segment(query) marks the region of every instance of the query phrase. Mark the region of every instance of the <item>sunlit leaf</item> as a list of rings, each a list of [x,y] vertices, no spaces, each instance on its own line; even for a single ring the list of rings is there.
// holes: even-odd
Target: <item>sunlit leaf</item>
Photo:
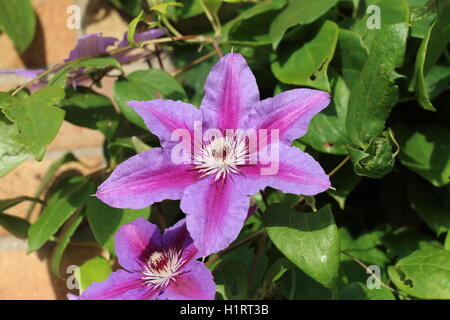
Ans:
[[[265,223],[266,229],[269,236],[272,241],[281,252],[300,269],[327,288],[332,288],[338,272],[340,250],[338,233],[331,210],[331,206],[326,206],[315,212],[297,212],[285,206],[276,204],[269,207],[266,214]]]

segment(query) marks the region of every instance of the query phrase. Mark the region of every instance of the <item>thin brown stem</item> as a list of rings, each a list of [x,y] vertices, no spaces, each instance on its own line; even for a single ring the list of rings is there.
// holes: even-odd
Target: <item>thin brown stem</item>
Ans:
[[[184,66],[172,72],[172,76],[176,76],[180,74],[190,68],[208,59],[216,54],[215,50],[210,52],[196,59]]]
[[[338,171],[347,163],[350,158],[348,155],[333,169],[333,170],[328,173],[329,178],[330,177],[332,176]],[[306,197],[302,196],[300,196],[297,201],[290,206],[290,208],[294,208],[306,199]]]
[[[348,155],[329,173],[328,174],[329,177],[333,176],[333,175],[345,165],[350,158]]]
[[[212,43],[213,46],[216,52],[221,59],[223,56],[222,52],[220,48],[219,44],[217,40],[214,40]]]
[[[214,39],[210,37],[193,35],[183,35],[185,36],[175,37],[167,37],[148,40],[136,43],[139,47],[152,44],[166,43],[178,41],[184,41],[196,43],[201,42],[199,43],[206,42],[212,42]],[[108,51],[107,53],[111,54],[115,54],[135,47],[129,45],[122,47],[118,48]]]
[[[158,203],[155,204],[155,205],[158,209],[158,218],[162,229],[165,230],[167,228],[167,224],[165,218],[163,214],[163,211],[161,205]]]
[[[254,277],[254,276],[256,269],[257,263],[261,256],[261,254],[262,252],[267,239],[267,234],[265,233],[263,233],[263,235],[261,239],[258,243],[254,258],[252,262],[251,268],[249,273],[248,282],[248,287],[250,290]]]
[[[300,196],[297,201],[293,203],[290,207],[290,208],[294,208],[298,205],[302,203],[306,198],[307,197],[301,196]]]
[[[165,71],[165,70],[161,56],[161,52],[160,49],[157,44],[154,45],[155,49],[155,55],[157,58],[158,63],[160,68]]]

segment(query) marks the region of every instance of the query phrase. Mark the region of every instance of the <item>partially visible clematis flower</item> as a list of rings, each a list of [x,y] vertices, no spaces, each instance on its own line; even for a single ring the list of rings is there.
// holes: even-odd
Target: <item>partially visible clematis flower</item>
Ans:
[[[101,56],[100,55],[107,53],[108,47],[114,44],[119,39],[112,37],[103,37],[101,33],[95,33],[91,34],[88,34],[78,38],[76,47],[71,51],[69,56],[65,61],[69,61],[81,58]],[[137,48],[130,48],[123,51],[110,55],[113,57],[122,65],[128,64],[143,57],[146,53],[132,54]],[[152,29],[147,31],[135,34],[134,38],[136,42],[140,42],[153,39],[159,37],[165,33],[160,29]],[[76,85],[81,83],[85,80],[90,78],[85,74],[84,74],[82,69],[78,70],[74,70],[69,77],[69,83],[72,85]],[[129,43],[127,39],[127,32],[125,32],[123,39],[116,48],[121,48],[127,46]]]
[[[214,299],[216,288],[211,271],[201,262],[196,260],[198,253],[187,231],[184,219],[165,231],[162,236],[157,226],[142,218],[138,218],[134,221],[121,227],[115,237],[115,248],[119,263],[125,270],[114,271],[104,282],[94,282],[79,296],[68,294],[69,299],[76,300],[152,300],[156,299],[163,300],[209,300]]]
[[[131,48],[126,50],[113,54],[113,57],[117,59],[121,64],[127,64],[139,59],[143,57],[146,53],[131,54],[136,48]],[[134,38],[136,43],[154,39],[161,37],[165,32],[161,29],[157,28],[135,34]],[[120,44],[119,42],[118,48],[120,48],[130,45],[127,39],[127,35],[126,31]]]
[[[46,71],[44,70],[46,69],[16,69],[14,70],[0,70],[0,74],[14,74],[28,78],[33,78]]]
[[[71,50],[68,58],[64,60],[65,62],[70,61],[81,58],[94,57],[106,52],[109,46],[113,45],[118,39],[114,37],[103,37],[101,33],[85,34],[78,39],[75,48]]]
[[[330,98],[327,92],[309,89],[294,89],[261,101],[255,78],[242,56],[232,52],[219,60],[208,75],[205,85],[205,96],[201,104],[200,110],[185,102],[168,100],[134,101],[128,102],[144,120],[148,128],[159,137],[162,148],[155,148],[132,157],[119,165],[97,191],[96,196],[110,206],[120,208],[143,208],[165,199],[181,199],[181,208],[186,214],[187,228],[202,257],[226,248],[238,235],[247,216],[250,196],[269,186],[287,193],[314,195],[330,188],[330,180],[321,167],[312,157],[291,145],[292,141],[306,133],[311,118],[329,104]],[[192,150],[191,163],[173,161],[172,152],[180,145],[172,140],[172,134],[181,130],[194,138],[199,123],[201,129],[215,129],[222,133],[228,129],[252,130],[269,133],[265,138],[266,148],[252,149],[242,138],[229,138],[226,134],[216,140],[203,137],[199,147]],[[268,150],[278,150],[277,169],[269,174],[263,173],[267,166],[262,160]],[[250,159],[258,160],[252,163]]]
[[[119,39],[112,37],[103,37],[101,33],[95,33],[89,34],[83,36],[78,39],[76,47],[71,51],[69,57],[64,61],[69,61],[81,58],[98,56],[107,52],[109,46],[113,45]],[[135,48],[130,48],[112,55],[115,58],[122,64],[128,64],[142,57],[142,54],[132,55],[130,54],[137,49]],[[134,36],[135,42],[141,42],[157,38],[163,35],[164,33],[162,29],[157,28],[135,34]],[[121,48],[129,45],[127,38],[127,32],[125,32],[122,40],[116,48]]]
[[[107,53],[109,47],[119,40],[114,37],[104,37],[101,33],[85,34],[78,39],[75,47],[69,52],[69,57],[63,61],[66,62],[82,58],[93,57],[99,56]],[[136,54],[132,54],[137,48],[129,48],[129,49],[113,54],[112,57],[116,58],[120,64],[125,65],[142,58],[145,54],[141,53]],[[17,69],[13,70],[0,70],[0,74],[14,74],[28,78],[34,78],[47,70],[44,69]],[[164,33],[162,29],[157,28],[135,34],[135,41],[140,42],[157,38],[163,35]],[[89,78],[88,76],[83,74],[82,69],[71,71],[68,82],[72,85],[76,85]],[[32,93],[48,83],[43,79],[42,79],[29,87]],[[117,47],[118,49],[129,44],[125,34],[122,40]],[[59,71],[59,69],[55,69],[52,73]]]

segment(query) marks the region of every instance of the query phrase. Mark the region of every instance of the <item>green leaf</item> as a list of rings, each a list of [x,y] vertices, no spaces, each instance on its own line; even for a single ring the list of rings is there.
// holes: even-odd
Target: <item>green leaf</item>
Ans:
[[[39,198],[43,193],[49,185],[52,180],[53,180],[54,176],[59,168],[63,165],[70,162],[80,162],[72,153],[66,153],[64,156],[52,163],[44,175],[40,180],[39,184],[35,192],[34,197]],[[32,203],[27,211],[27,216],[31,215],[35,207],[35,203]]]
[[[231,21],[223,27],[225,34],[224,38],[233,43],[238,42],[246,42],[250,46],[252,42],[256,45],[270,45],[269,32],[270,25],[266,22],[273,20],[278,13],[278,9],[284,5],[285,1],[283,0],[273,0],[259,3],[245,11],[235,19]]]
[[[87,261],[83,263],[80,267],[78,271],[79,272],[78,277],[78,281],[81,290],[85,290],[94,282],[101,282],[107,279],[112,270],[111,266],[108,261],[104,257],[98,256]]]
[[[436,4],[438,9],[437,12],[438,13],[437,20],[430,28],[430,34],[427,45],[426,52],[426,56],[424,64],[424,70],[426,74],[430,69],[438,60],[441,55],[445,53],[448,59],[447,45],[450,41],[450,23],[448,17],[450,14],[450,1],[437,1]]]
[[[339,31],[339,38],[335,54],[332,63],[341,75],[350,91],[358,84],[358,79],[366,61],[368,54],[368,48],[366,47],[357,33],[341,28]]]
[[[0,92],[0,110],[4,107],[10,105],[14,100],[14,96],[12,96],[8,93],[4,92]]]
[[[248,269],[238,260],[230,259],[222,261],[213,269],[214,280],[217,286],[217,292],[221,294],[224,300],[243,300],[248,298],[247,295],[248,288],[247,277]]]
[[[82,177],[74,177],[69,179],[66,184],[52,195],[37,221],[30,227],[28,234],[29,238],[28,243],[28,251],[30,252],[38,249],[49,239],[53,236],[56,232],[71,215],[81,208],[86,201],[93,192],[93,184]]]
[[[448,23],[448,17],[450,14],[450,5],[446,5],[442,12],[438,16],[438,20],[431,25],[422,42],[416,57],[414,77],[415,91],[418,103],[426,110],[436,111],[430,100],[431,100],[426,79],[426,75],[430,72],[439,57],[445,49],[450,40],[450,23]],[[446,78],[444,73],[444,79]]]
[[[317,0],[313,1],[303,0],[290,0],[288,5],[273,21],[270,26],[270,37],[274,49],[276,49],[281,41],[285,33],[289,28],[299,24],[308,24],[313,22],[324,14],[336,4],[339,0]]]
[[[415,92],[417,99],[418,103],[426,110],[432,111],[436,111],[430,100],[426,86],[424,72],[424,66],[428,44],[434,23],[428,31],[420,46],[418,53],[416,57],[414,77]]]
[[[120,10],[133,17],[138,15],[141,8],[141,0],[111,0],[109,1]]]
[[[266,274],[264,279],[264,283],[267,284],[275,283],[279,279],[290,269],[294,266],[289,260],[284,257],[281,257],[273,263],[273,264],[269,269]]]
[[[76,90],[70,89],[66,89],[66,98],[61,103],[61,108],[66,111],[66,120],[76,125],[92,129],[96,129],[102,132],[110,141],[113,139],[118,126],[118,115],[110,99],[88,88],[78,86]]]
[[[387,174],[392,171],[395,161],[391,140],[387,136],[383,137],[378,137],[371,140],[366,150],[362,150],[351,147],[348,147],[349,156],[354,166],[354,170],[357,175],[370,177],[376,179],[384,177]]]
[[[332,288],[338,273],[340,249],[338,231],[336,227],[330,205],[325,206],[316,212],[297,212],[283,205],[276,204],[269,207],[265,219],[265,224],[268,235],[277,248],[291,261],[299,268],[311,277],[323,285],[328,288]]]
[[[339,299],[342,300],[395,300],[394,296],[391,292],[386,289],[382,287],[379,289],[369,289],[365,284],[358,282],[354,282],[347,287],[343,290],[339,292]]]
[[[129,150],[135,151],[135,147],[130,136],[125,138],[118,138],[113,142],[108,144],[107,148],[107,152],[108,160],[110,164],[109,166],[113,168],[126,159],[130,156],[135,154]]]
[[[110,207],[94,197],[90,197],[86,206],[86,212],[90,227],[98,243],[109,252],[114,253],[114,236],[122,225],[129,223],[140,217],[148,219],[150,215],[150,207],[138,210],[128,209],[119,209]]]
[[[292,268],[279,281],[278,286],[277,286],[285,298],[292,300],[329,300],[332,298],[332,294],[329,289],[325,287],[321,284],[303,272],[303,271],[296,268]]]
[[[450,251],[450,232],[448,232],[445,239],[444,245],[444,249],[448,251]]]
[[[50,86],[55,86],[59,87],[64,88],[72,71],[75,71],[81,69],[87,73],[95,71],[99,69],[110,68],[117,69],[121,70],[121,66],[119,62],[114,58],[110,57],[87,57],[73,60],[65,65],[56,73],[52,77],[48,82]]]
[[[129,23],[128,27],[128,31],[126,36],[129,44],[134,47],[137,47],[137,45],[135,41],[135,34],[137,26],[140,23],[138,22],[144,21],[146,20],[146,16],[143,10],[141,10],[138,16],[137,16]]]
[[[14,216],[2,213],[0,213],[0,226],[4,228],[9,232],[15,236],[21,238],[27,238],[27,233],[30,226],[30,224],[27,220]]]
[[[244,10],[235,18],[229,21],[223,26],[222,33],[222,38],[224,41],[231,40],[232,42],[241,41],[253,42],[257,45],[261,45],[263,43],[270,44],[269,34],[268,36],[270,25],[266,21],[272,21],[277,14],[279,10],[283,8],[286,4],[287,0],[265,0],[255,4]]]
[[[137,153],[139,153],[147,151],[151,149],[152,147],[146,144],[141,140],[135,136],[134,136],[130,138],[136,152]]]
[[[22,54],[29,46],[33,40],[35,34],[36,24],[36,16],[29,0],[16,0],[12,1],[4,0],[0,0],[0,24],[2,28],[8,35],[10,37],[19,53]]]
[[[25,148],[15,143],[13,139],[18,133],[16,125],[5,118],[3,114],[0,111],[0,178],[4,176],[26,160],[29,156],[29,154]]]
[[[369,264],[375,264],[381,267],[389,263],[390,261],[387,255],[379,247],[382,243],[381,239],[385,236],[386,232],[383,230],[377,229],[370,232],[365,233],[361,235],[355,239],[349,238],[345,246],[342,244],[342,249],[353,256]],[[342,262],[351,259],[344,255],[343,254]]]
[[[144,129],[147,129],[142,119],[132,108],[127,105],[128,101],[135,100],[140,101],[147,100],[151,100],[159,98],[163,99],[182,100],[186,98],[186,95],[183,89],[174,78],[168,73],[162,70],[156,69],[152,69],[150,70],[140,70],[132,73],[126,78],[122,78],[116,81],[114,87],[114,97],[120,109],[126,118],[133,123]]]
[[[328,66],[333,57],[338,38],[339,30],[338,26],[334,22],[326,20],[311,40],[289,49],[281,51],[276,55],[276,59],[272,62],[271,67],[272,71],[277,79],[284,83],[311,87],[327,91],[331,90],[328,82],[327,72]]]
[[[339,273],[338,284],[337,288],[342,290],[342,284],[347,285],[354,282],[363,282],[367,281],[368,276],[366,270],[356,263],[348,254],[350,254],[353,256],[354,253],[358,253],[361,251],[357,250],[353,253],[346,252],[348,251],[346,250],[357,245],[351,244],[354,240],[348,230],[344,227],[339,227],[339,233],[341,248],[340,264]]]
[[[215,274],[216,269],[220,264],[224,275],[223,286],[219,286],[217,291],[220,292],[225,299],[233,299],[232,295],[239,295],[241,300],[242,299],[253,297],[257,294],[263,282],[267,270],[268,262],[268,258],[266,254],[268,243],[265,241],[265,245],[260,249],[259,253],[249,244],[245,244],[234,250],[232,250],[223,254],[210,256],[213,260],[212,263],[208,264],[208,268]],[[253,222],[252,229],[244,228],[243,231],[236,240],[236,243],[243,239],[260,230],[260,224]],[[240,264],[237,269],[245,270],[238,279],[232,279],[237,277],[233,271],[233,267],[228,267],[228,262],[222,265],[223,261],[232,261],[229,264],[234,264],[237,260]],[[252,270],[252,276],[251,287],[242,288],[242,292],[238,293],[237,284],[235,283],[241,281],[247,284],[250,279],[250,270]],[[257,259],[256,265],[254,265],[255,259]]]
[[[167,15],[169,7],[183,7],[183,5],[182,3],[171,1],[173,2],[167,2],[154,5],[150,8],[153,12],[154,11],[158,12],[163,15]]]
[[[411,206],[415,211],[438,236],[450,230],[450,202],[445,203],[445,199],[448,198],[448,193],[444,191],[444,194],[440,197],[440,190],[436,189],[420,178],[410,176],[407,181],[407,188],[408,198]]]
[[[426,34],[430,27],[436,19],[436,11],[435,1],[421,0],[409,0],[408,3],[410,7],[411,15],[411,24],[412,22],[411,31],[411,36],[422,39],[425,38]]]
[[[332,84],[332,100],[330,105],[312,118],[306,135],[301,138],[301,141],[311,146],[315,149],[322,152],[341,155],[347,154],[347,149],[346,147],[349,142],[346,135],[345,126],[348,100],[350,95],[350,92],[342,77],[338,77]]]
[[[197,0],[184,0],[183,3],[183,7],[179,7],[175,8],[175,14],[174,16],[179,19],[186,19],[194,17],[199,15],[203,13],[201,2]]]
[[[439,125],[430,123],[412,127],[401,123],[393,128],[400,147],[399,159],[401,163],[427,180],[437,187],[444,186],[450,182],[450,131]]]
[[[175,77],[183,87],[187,94],[189,99],[188,101],[195,106],[199,106],[203,98],[203,91],[205,80],[211,69],[218,60],[218,56],[214,55],[201,63],[195,65]],[[181,68],[189,63],[194,59],[199,58],[207,53],[205,50],[200,52],[189,46],[174,46],[174,50],[173,54],[174,62],[177,68]]]
[[[52,254],[51,265],[51,269],[54,276],[61,278],[60,269],[61,260],[66,248],[70,241],[70,239],[83,220],[84,216],[80,214],[76,214],[69,219],[66,224],[63,228],[60,237],[59,237],[55,248]]]
[[[407,228],[400,228],[391,233],[384,235],[381,239],[383,246],[387,247],[387,252],[391,259],[395,258],[399,259],[404,257],[419,249],[422,249],[435,246],[433,247],[442,248],[441,244],[430,236],[426,234]]]
[[[65,112],[55,106],[64,96],[64,90],[56,87],[47,86],[39,90],[28,97],[24,98],[17,98],[10,104],[3,108],[3,112],[8,119],[16,124],[19,133],[13,137],[13,141],[19,145],[23,146],[26,150],[32,154],[37,161],[42,160],[47,145],[51,143],[56,136],[63,121]]]
[[[358,146],[365,149],[372,138],[378,137],[384,129],[384,124],[397,100],[398,92],[398,88],[391,79],[392,74],[396,68],[402,65],[404,57],[408,28],[408,24],[398,24],[370,31],[376,33],[375,40],[369,50],[369,55],[360,74],[357,84],[352,90],[350,96],[348,106],[346,124],[347,132],[351,141]]]
[[[213,16],[217,16],[220,8],[222,4],[222,0],[200,0],[202,4]]]
[[[426,90],[430,100],[434,99],[442,93],[447,90],[450,84],[450,65],[439,64],[437,63],[431,67],[430,71],[425,75],[425,80]]]
[[[406,294],[423,299],[450,299],[450,252],[442,249],[432,248],[427,248],[416,251],[404,258],[398,261],[395,266],[389,266],[388,271],[390,278],[397,287]]]
[[[241,21],[250,19],[261,14],[265,13],[269,11],[278,10],[284,7],[287,1],[288,0],[266,0],[259,2],[240,13],[233,21],[233,24]]]
[[[390,0],[364,0],[366,1],[361,1],[358,10],[356,22],[352,25],[351,30],[359,34],[363,42],[367,48],[372,48],[377,40],[379,31],[397,24],[409,24],[410,18],[409,8],[407,0],[398,0],[394,1]],[[368,19],[376,17],[372,11],[367,12],[367,8],[373,5],[379,7],[380,29],[372,29],[368,28]]]
[[[359,260],[363,262],[367,265],[376,265],[380,267],[381,275],[381,281],[387,281],[387,274],[386,270],[390,260],[384,250],[382,241],[390,230],[390,226],[377,226],[373,231],[367,232],[354,239],[352,237],[346,228],[339,228],[339,232],[341,241],[341,247],[342,251],[341,255],[340,276],[341,284],[346,284],[348,285],[354,282],[361,282],[366,283],[369,276],[367,270],[360,265],[355,261]]]

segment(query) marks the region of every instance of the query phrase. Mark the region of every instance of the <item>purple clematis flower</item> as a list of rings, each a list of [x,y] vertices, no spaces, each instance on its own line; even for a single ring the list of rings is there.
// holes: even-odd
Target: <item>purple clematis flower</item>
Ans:
[[[210,300],[215,298],[216,287],[210,270],[201,262],[196,260],[198,253],[187,231],[184,219],[165,231],[163,236],[157,227],[143,218],[139,218],[134,221],[121,227],[115,237],[115,245],[119,263],[125,270],[114,271],[104,282],[94,282],[80,296],[68,295],[69,299],[90,300],[152,300],[156,299],[183,300]]]
[[[139,59],[145,55],[145,53],[131,54],[134,50],[134,47],[126,50],[113,54],[113,57],[117,59],[121,64],[128,64],[134,61]],[[141,42],[158,38],[165,34],[162,29],[157,28],[135,34],[134,38],[136,42]],[[127,38],[127,33],[126,31],[120,44],[119,42],[118,49],[129,45]]]
[[[71,51],[69,57],[64,61],[68,61],[88,57],[94,57],[107,52],[108,47],[114,44],[119,39],[112,37],[104,37],[99,33],[95,33],[89,34],[83,36],[78,39],[76,47]],[[115,58],[122,64],[128,64],[143,56],[142,54],[132,55],[131,54],[136,48],[130,48],[128,49],[114,54],[111,56]],[[140,42],[157,38],[163,35],[164,31],[161,29],[152,29],[140,33],[136,33],[134,36],[136,42]],[[125,32],[122,40],[116,48],[121,48],[129,45],[127,38],[127,32]]]
[[[106,52],[108,47],[114,44],[117,40],[117,38],[111,37],[104,37],[99,33],[95,33],[91,34],[87,34],[80,37],[77,41],[75,48],[71,50],[68,58],[64,60],[65,62],[81,58],[94,57],[102,53]]]
[[[113,45],[118,39],[113,37],[104,37],[99,33],[94,33],[92,34],[88,34],[83,36],[78,39],[76,47],[71,51],[69,56],[65,61],[69,61],[81,58],[93,57],[98,56],[107,52],[109,46]],[[135,48],[130,48],[123,51],[110,55],[114,58],[117,59],[119,63],[123,65],[128,64],[143,57],[145,54],[141,53],[132,55]],[[136,42],[140,42],[153,39],[159,37],[165,33],[160,29],[152,29],[147,31],[135,34],[134,37]],[[71,73],[69,83],[75,85],[89,78],[86,74],[82,73],[83,69],[76,70]],[[129,43],[126,37],[128,32],[125,32],[123,39],[116,48],[120,48],[128,45]]]
[[[96,196],[111,207],[126,208],[143,208],[163,199],[181,199],[181,208],[186,214],[187,228],[202,257],[226,248],[238,235],[247,216],[250,196],[269,186],[287,193],[307,195],[314,195],[330,188],[330,180],[321,167],[312,157],[291,145],[292,141],[306,133],[311,118],[329,104],[330,98],[327,92],[309,89],[294,89],[261,101],[255,78],[242,56],[231,52],[219,60],[206,79],[205,96],[199,109],[185,102],[168,100],[134,101],[128,102],[144,120],[148,128],[159,137],[162,148],[155,148],[132,157],[118,166],[107,180],[98,188]],[[270,134],[258,138],[263,147],[255,149],[247,144],[247,139],[238,136],[210,138],[202,137],[189,158],[194,161],[183,162],[173,161],[174,150],[178,150],[181,143],[188,150],[192,143],[173,141],[173,133],[181,130],[194,138],[199,127],[203,130],[214,129],[220,134],[229,129],[253,130]],[[264,173],[268,166],[263,160],[269,148],[276,161],[275,171]]]

